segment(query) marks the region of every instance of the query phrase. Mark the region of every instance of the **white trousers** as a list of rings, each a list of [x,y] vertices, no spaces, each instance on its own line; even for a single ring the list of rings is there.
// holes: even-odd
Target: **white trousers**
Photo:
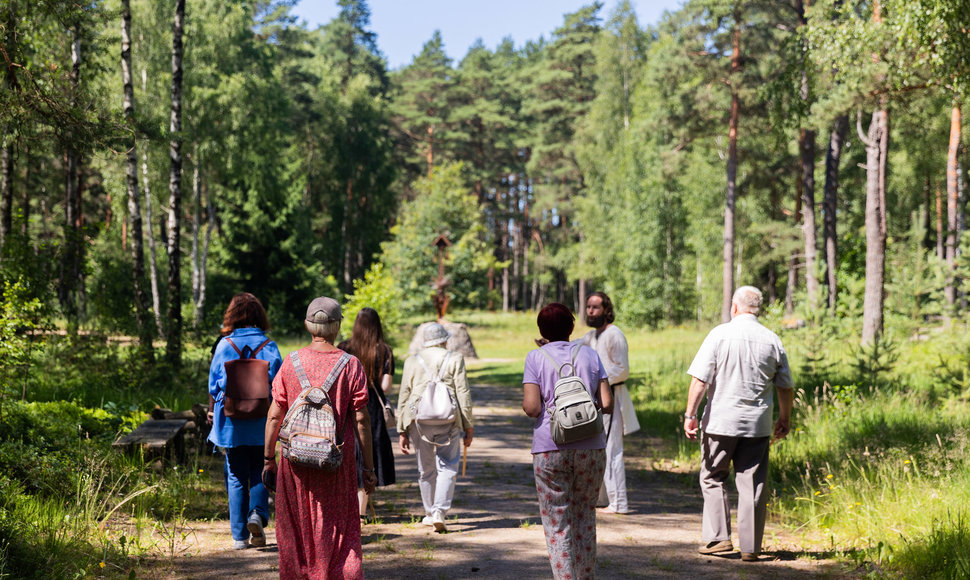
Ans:
[[[622,414],[618,409],[611,415],[604,415],[604,419],[609,426],[609,433],[606,445],[606,469],[604,475],[604,484],[607,494],[610,509],[618,513],[625,513],[629,511],[626,486],[623,447],[623,438],[624,426]]]
[[[408,429],[409,439],[414,448],[419,470],[419,487],[423,505],[426,515],[431,515],[436,511],[441,511],[443,516],[451,508],[460,458],[460,449],[462,441],[461,430],[455,425],[447,425],[421,426],[419,435],[417,426],[413,424]]]

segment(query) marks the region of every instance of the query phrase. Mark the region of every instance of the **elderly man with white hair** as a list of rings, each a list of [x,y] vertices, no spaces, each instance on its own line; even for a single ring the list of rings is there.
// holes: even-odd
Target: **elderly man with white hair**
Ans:
[[[445,518],[452,505],[460,454],[460,445],[470,446],[473,436],[472,404],[464,360],[460,353],[447,350],[446,344],[450,334],[440,323],[430,323],[423,330],[423,350],[405,360],[400,388],[397,414],[400,451],[406,455],[415,452],[419,470],[419,486],[425,514],[422,522],[440,532],[447,531]]]
[[[778,336],[758,322],[762,300],[762,292],[751,285],[737,288],[732,300],[731,321],[717,326],[706,337],[687,372],[692,377],[684,421],[685,436],[693,442],[702,430],[700,483],[704,500],[702,538],[705,543],[697,550],[704,555],[732,552],[729,502],[725,484],[733,461],[738,495],[738,532],[742,561],[757,561],[760,554],[766,516],[768,459],[771,437],[782,439],[788,434],[793,403],[793,383],[786,353]],[[776,391],[780,408],[778,419],[771,425]],[[702,419],[698,421],[698,409],[706,393],[707,401]]]

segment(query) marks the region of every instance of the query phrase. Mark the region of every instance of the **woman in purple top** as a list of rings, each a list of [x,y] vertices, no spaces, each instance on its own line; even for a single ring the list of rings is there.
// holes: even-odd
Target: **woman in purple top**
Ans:
[[[596,549],[595,505],[605,469],[605,436],[601,433],[588,439],[559,446],[553,441],[550,429],[550,415],[547,408],[552,406],[554,387],[559,375],[558,370],[544,353],[536,349],[527,354],[523,379],[524,388],[523,409],[529,417],[535,418],[532,450],[536,485],[541,517],[554,578],[578,579],[595,577]],[[571,358],[574,345],[568,341],[574,327],[574,317],[567,307],[558,303],[550,303],[539,312],[537,322],[540,335],[548,342],[540,348],[554,360],[566,364]],[[611,413],[613,403],[606,372],[596,352],[584,344],[576,354],[575,374],[582,378],[604,413]]]

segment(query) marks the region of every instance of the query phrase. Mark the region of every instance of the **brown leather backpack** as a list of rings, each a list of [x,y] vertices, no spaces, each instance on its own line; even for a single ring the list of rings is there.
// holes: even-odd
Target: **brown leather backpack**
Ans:
[[[247,346],[241,351],[228,336],[227,341],[239,355],[239,359],[227,361],[224,365],[226,373],[226,382],[224,402],[224,416],[236,419],[251,419],[267,417],[270,404],[269,362],[255,358],[257,353],[270,342],[268,338],[254,350]]]

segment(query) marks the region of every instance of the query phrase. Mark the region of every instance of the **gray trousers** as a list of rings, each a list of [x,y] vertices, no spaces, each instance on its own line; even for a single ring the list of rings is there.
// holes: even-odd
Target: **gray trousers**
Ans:
[[[456,425],[432,425],[420,427],[420,434],[416,424],[412,424],[407,430],[416,455],[419,471],[419,488],[425,513],[430,516],[436,511],[441,511],[443,516],[447,514],[452,505],[459,463],[461,446],[463,439],[461,430]]]
[[[717,435],[704,433],[702,437],[700,483],[704,500],[702,536],[704,542],[731,540],[730,513],[726,483],[733,462],[738,493],[737,525],[741,552],[760,554],[766,518],[768,460],[770,437],[750,438]]]

